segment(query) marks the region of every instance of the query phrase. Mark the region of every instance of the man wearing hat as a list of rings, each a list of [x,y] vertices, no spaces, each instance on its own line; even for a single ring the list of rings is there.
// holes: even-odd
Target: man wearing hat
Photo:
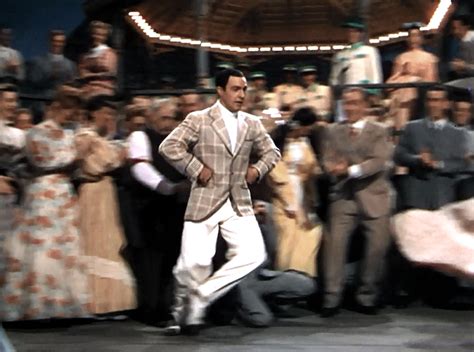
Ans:
[[[311,65],[307,65],[302,67],[299,72],[301,79],[302,84],[305,91],[305,105],[309,106],[314,109],[318,116],[319,116],[325,120],[327,120],[331,112],[332,104],[332,93],[330,87],[317,83],[317,71],[316,67]]]
[[[287,65],[283,67],[284,77],[284,82],[278,86],[274,87],[274,92],[277,96],[278,101],[280,109],[286,111],[290,110],[293,105],[297,104],[304,95],[304,91],[302,87],[297,84],[297,67],[294,65]]]
[[[347,28],[349,47],[335,54],[332,60],[332,64],[329,82],[333,85],[368,83],[381,83],[383,79],[379,52],[376,48],[364,44],[363,40],[364,34],[366,30],[366,26],[360,18],[351,18],[344,23],[343,27]]]
[[[243,110],[253,113],[257,114],[267,108],[265,101],[265,95],[268,94],[267,81],[265,72],[261,71],[255,71],[250,74],[249,79],[249,87],[247,91],[247,97],[245,101]]]

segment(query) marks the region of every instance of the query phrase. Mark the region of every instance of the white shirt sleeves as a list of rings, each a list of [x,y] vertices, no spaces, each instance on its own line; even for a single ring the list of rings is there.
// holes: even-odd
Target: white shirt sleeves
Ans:
[[[148,138],[144,132],[140,131],[136,131],[131,134],[129,138],[129,144],[128,157],[133,160],[142,160],[131,167],[131,173],[135,179],[145,186],[153,190],[156,190],[160,182],[165,179],[162,174],[158,172],[150,162],[152,161],[151,146]]]

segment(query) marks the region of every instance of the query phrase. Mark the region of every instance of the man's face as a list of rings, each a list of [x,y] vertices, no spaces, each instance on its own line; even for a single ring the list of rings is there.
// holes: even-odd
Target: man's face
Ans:
[[[350,91],[343,94],[343,106],[347,119],[349,123],[354,123],[361,119],[365,114],[367,105],[365,101],[363,93],[359,91]]]
[[[15,127],[22,130],[26,130],[30,129],[33,125],[32,122],[32,118],[31,114],[24,112],[26,113],[22,113],[16,116],[15,123]]]
[[[246,95],[247,87],[247,82],[245,77],[230,76],[225,89],[218,87],[217,90],[221,103],[231,112],[236,112],[240,110],[243,104]]]
[[[92,112],[93,121],[92,121],[98,134],[102,136],[106,136],[109,132],[113,130],[116,119],[116,110],[110,107],[103,107],[96,111]]]
[[[172,104],[164,104],[158,109],[152,113],[152,122],[155,130],[159,133],[163,135],[167,135],[172,132],[176,125],[176,118],[177,114],[176,107]]]
[[[64,45],[65,47],[66,37],[63,35],[57,34],[59,35],[56,35],[52,36],[50,43],[51,49],[51,53],[56,54],[58,55],[63,53]]]
[[[266,79],[262,78],[258,78],[253,81],[253,86],[258,90],[265,90],[266,88],[266,83],[267,85]]]
[[[137,115],[138,116],[133,116],[131,120],[130,119],[128,128],[129,126],[130,133],[134,132],[135,131],[141,131],[145,129],[146,125],[146,120],[145,116]]]
[[[361,41],[362,39],[362,31],[359,30],[354,28],[348,28],[347,31],[348,40],[350,44],[354,44]]]
[[[0,93],[0,114],[9,119],[12,119],[14,115],[17,108],[18,102],[18,96],[16,92],[9,92],[8,91]]]
[[[151,99],[145,96],[134,96],[131,102],[132,105],[140,106],[146,109],[150,107],[151,103]]]
[[[316,74],[314,73],[305,73],[307,74],[303,74],[301,78],[302,78],[302,82],[305,87],[308,87],[313,84],[316,83]]]
[[[185,94],[180,97],[180,107],[183,117],[186,117],[189,113],[202,109],[202,105],[198,94]]]
[[[91,37],[92,37],[93,44],[96,46],[100,44],[102,44],[106,42],[108,35],[108,29],[96,27],[92,29]]]
[[[454,20],[451,25],[452,33],[457,39],[462,40],[468,31],[468,26],[464,26],[462,22],[463,21],[455,20]]]
[[[423,37],[420,30],[418,29],[411,29],[409,32],[408,43],[410,48],[418,48],[422,46],[423,41]]]
[[[293,71],[284,71],[285,82],[288,83],[295,83],[297,79],[296,73]]]
[[[472,117],[472,107],[471,103],[467,102],[456,102],[454,105],[454,114],[453,118],[455,123],[460,126],[464,126],[469,125]]]
[[[445,117],[445,113],[448,107],[448,100],[446,94],[446,92],[442,91],[428,91],[426,98],[426,105],[429,118],[430,117],[433,119],[440,119]]]

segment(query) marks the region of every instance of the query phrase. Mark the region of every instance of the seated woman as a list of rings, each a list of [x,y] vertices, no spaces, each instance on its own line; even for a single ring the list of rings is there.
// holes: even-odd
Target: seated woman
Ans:
[[[317,218],[315,211],[316,205],[315,178],[321,171],[307,137],[316,121],[316,116],[311,108],[301,108],[295,112],[291,119],[284,125],[280,125],[274,132],[274,140],[276,145],[282,153],[282,158],[268,176],[268,180],[272,190],[273,216],[277,238],[276,262],[275,266],[277,270],[285,271],[290,269],[303,272],[312,277],[317,276],[316,263],[316,258],[320,245],[322,233],[322,227]]]

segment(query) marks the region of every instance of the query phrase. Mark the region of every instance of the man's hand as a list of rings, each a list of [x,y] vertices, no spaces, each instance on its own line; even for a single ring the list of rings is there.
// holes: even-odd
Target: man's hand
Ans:
[[[246,178],[246,182],[249,184],[253,184],[257,181],[259,177],[259,173],[257,169],[254,167],[250,166],[247,171]]]
[[[15,194],[15,190],[14,188],[11,184],[10,182],[12,179],[8,177],[2,176],[0,176],[0,194],[5,195]]]
[[[348,164],[347,160],[343,159],[331,164],[328,169],[329,173],[337,177],[344,176],[348,175]]]
[[[465,70],[466,68],[466,62],[462,60],[458,59],[454,59],[450,64],[451,69],[457,72],[461,72]]]
[[[213,175],[213,170],[204,165],[204,166],[200,173],[198,177],[197,182],[200,186],[206,186],[212,177]]]
[[[432,154],[428,151],[422,151],[419,155],[420,160],[423,166],[429,168],[434,168],[434,167],[436,163],[433,159]]]

